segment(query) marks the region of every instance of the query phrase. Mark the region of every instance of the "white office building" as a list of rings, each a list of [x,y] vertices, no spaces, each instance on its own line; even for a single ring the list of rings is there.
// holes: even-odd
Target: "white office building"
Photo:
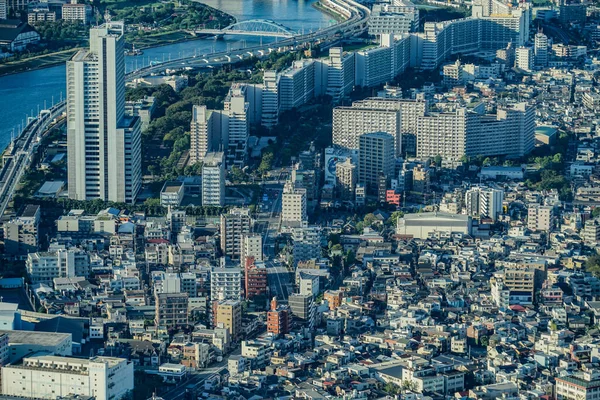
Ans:
[[[119,400],[124,398],[133,391],[134,381],[134,372],[133,363],[125,359],[109,357],[97,357],[86,359],[45,355],[34,355],[23,359],[22,363],[4,366],[1,371],[2,375],[2,394],[6,396],[14,396],[41,399],[54,399],[73,395],[90,396],[100,400]]]
[[[204,158],[202,168],[202,206],[223,206],[225,203],[225,169],[224,154],[221,152],[215,152],[213,153],[207,153]]]
[[[99,199],[108,201],[134,203],[141,186],[141,142],[140,121],[138,117],[125,116],[124,24],[120,22],[112,22],[90,29],[90,50],[82,50],[75,54],[67,64],[67,134],[68,156],[68,190],[70,198],[78,200],[90,200]]]

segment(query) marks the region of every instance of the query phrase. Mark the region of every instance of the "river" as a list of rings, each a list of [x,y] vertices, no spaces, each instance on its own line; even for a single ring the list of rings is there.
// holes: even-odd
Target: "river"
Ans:
[[[0,152],[10,143],[11,135],[20,133],[20,128],[29,116],[34,115],[45,106],[49,107],[63,98],[66,88],[65,64],[49,68],[0,77]],[[238,21],[254,19],[266,19],[275,21],[294,30],[307,32],[331,25],[334,21],[328,16],[315,9],[312,5],[316,0],[203,0],[202,2],[236,17]],[[261,38],[255,37],[238,37],[226,36],[224,40],[202,39],[153,48],[145,49],[142,55],[134,57],[126,57],[126,72],[141,67],[152,61],[161,61],[185,56],[245,47],[260,44]],[[263,38],[264,42],[273,41],[273,38]]]

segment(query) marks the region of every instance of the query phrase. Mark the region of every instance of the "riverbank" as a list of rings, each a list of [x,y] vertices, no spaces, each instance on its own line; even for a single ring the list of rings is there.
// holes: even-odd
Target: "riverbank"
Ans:
[[[82,47],[78,47],[70,49],[37,56],[21,60],[0,64],[0,77],[28,71],[38,70],[51,67],[62,64],[69,60]],[[205,39],[205,37],[199,37],[190,33],[183,29],[180,30],[155,34],[132,38],[133,37],[126,38],[126,45],[133,45],[140,50],[165,46],[201,39]],[[232,15],[203,3],[198,1],[196,2],[210,10],[214,15],[218,15],[219,18],[226,19],[232,24],[238,20]]]
[[[332,17],[338,22],[342,22],[348,19],[344,16],[334,11],[330,8],[325,6],[319,1],[315,3],[311,6],[323,13]]]
[[[0,64],[0,77],[3,76],[15,74],[23,72],[47,68],[62,64],[69,60],[81,48],[80,47],[71,49],[32,57],[27,59],[10,62],[4,64]]]

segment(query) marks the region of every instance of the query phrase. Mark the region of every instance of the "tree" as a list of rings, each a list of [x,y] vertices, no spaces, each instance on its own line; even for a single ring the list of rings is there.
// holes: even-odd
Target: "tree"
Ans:
[[[488,336],[484,335],[479,338],[479,345],[483,347],[487,347],[489,343],[489,339]]]
[[[261,162],[257,170],[261,175],[267,174],[266,173],[270,170],[271,170],[274,157],[273,153],[269,151],[268,151],[264,153],[262,157]]]
[[[593,274],[594,276],[599,277],[600,277],[600,254],[596,254],[589,257],[588,258],[585,265],[586,271]]]
[[[600,217],[600,207],[595,207],[592,211],[592,216],[593,218],[597,218]]]
[[[395,395],[400,393],[400,389],[401,390],[399,386],[391,382],[389,382],[384,386],[383,391],[389,394]]]
[[[396,226],[397,224],[398,219],[403,217],[404,215],[405,214],[401,211],[396,211],[394,212],[393,212],[389,218],[388,217],[387,224],[390,226]]]
[[[373,223],[374,223],[377,221],[377,217],[372,213],[367,213],[369,214],[366,214],[363,220],[364,226],[369,227],[371,227]]]
[[[434,162],[437,168],[442,166],[442,156],[438,154],[434,158]]]

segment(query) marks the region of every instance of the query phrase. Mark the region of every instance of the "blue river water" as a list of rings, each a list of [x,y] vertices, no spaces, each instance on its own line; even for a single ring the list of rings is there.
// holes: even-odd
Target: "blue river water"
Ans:
[[[65,93],[66,87],[65,64],[48,68],[0,77],[0,152],[10,143],[11,135],[17,135],[28,116],[36,115],[38,111],[61,100]],[[273,20],[294,30],[308,32],[330,25],[335,22],[329,17],[317,10],[312,6],[316,0],[203,0],[202,2],[235,16],[240,21],[254,19],[262,19]],[[257,37],[236,37],[226,36],[224,40],[202,39],[144,50],[142,55],[134,57],[126,57],[126,70],[129,71],[147,65],[153,61],[162,61],[186,56],[246,47],[259,44],[262,39]],[[263,42],[272,41],[272,38],[264,38]]]

